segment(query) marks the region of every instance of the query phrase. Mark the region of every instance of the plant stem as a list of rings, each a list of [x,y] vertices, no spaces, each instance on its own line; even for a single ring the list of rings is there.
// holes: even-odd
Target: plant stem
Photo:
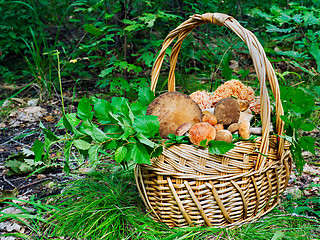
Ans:
[[[58,64],[58,77],[60,89],[61,100],[62,106],[63,111],[64,115],[66,114],[64,104],[64,102],[62,88],[61,73],[60,66],[59,51],[57,51],[57,52],[56,56],[57,54]]]

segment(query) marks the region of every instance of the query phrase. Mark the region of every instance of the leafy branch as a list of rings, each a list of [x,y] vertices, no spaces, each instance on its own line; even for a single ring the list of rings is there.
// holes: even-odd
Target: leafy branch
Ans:
[[[291,150],[292,156],[297,168],[298,172],[302,173],[305,161],[302,155],[303,150],[311,152],[313,154],[315,154],[315,139],[311,137],[307,136],[302,136],[302,131],[312,131],[316,126],[312,122],[308,121],[312,113],[317,108],[315,101],[318,96],[311,91],[307,89],[301,88],[285,87],[281,88],[284,111],[287,115],[282,115],[281,118],[286,124],[285,135],[281,137],[292,143]]]

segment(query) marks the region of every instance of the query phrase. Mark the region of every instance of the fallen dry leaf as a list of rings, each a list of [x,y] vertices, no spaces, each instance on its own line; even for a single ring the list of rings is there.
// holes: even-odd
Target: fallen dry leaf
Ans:
[[[311,165],[307,163],[306,165],[305,163],[304,170],[303,169],[304,173],[309,173],[315,175],[320,175],[320,167]]]
[[[52,122],[55,121],[55,118],[52,116],[50,115],[42,118],[48,122]]]
[[[46,175],[44,174],[38,174],[37,177],[37,179],[41,180],[42,179],[46,178]]]

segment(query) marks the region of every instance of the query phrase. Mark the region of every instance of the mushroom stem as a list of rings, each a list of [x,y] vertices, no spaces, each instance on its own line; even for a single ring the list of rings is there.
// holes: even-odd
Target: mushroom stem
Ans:
[[[250,136],[250,122],[253,116],[251,113],[253,113],[248,109],[243,112],[240,112],[239,123],[239,127],[238,131],[240,136],[245,139],[248,139]]]
[[[256,135],[262,135],[262,127],[254,127],[250,128],[250,133]],[[273,132],[273,127],[271,123],[270,132]]]

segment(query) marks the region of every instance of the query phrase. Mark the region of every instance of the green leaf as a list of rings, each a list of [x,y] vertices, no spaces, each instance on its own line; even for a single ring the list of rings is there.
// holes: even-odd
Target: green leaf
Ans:
[[[67,141],[65,144],[64,150],[65,162],[63,170],[68,174],[69,174],[70,170],[69,162],[70,158],[70,154],[71,148],[73,144],[73,141]]]
[[[110,90],[111,92],[123,94],[124,91],[128,91],[130,90],[130,86],[128,82],[123,78],[121,77],[116,77],[118,78],[113,78],[110,84]]]
[[[22,173],[26,173],[31,172],[34,170],[31,166],[26,163],[21,163],[20,167],[19,165],[19,169]]]
[[[288,15],[282,12],[277,18],[274,19],[281,25],[288,22],[292,20],[292,18]]]
[[[98,161],[99,160],[98,156],[99,156],[98,152],[99,154],[100,145],[95,145],[91,146],[91,147],[88,152],[90,161],[92,162],[90,163],[94,163]]]
[[[235,145],[231,143],[229,143],[222,141],[218,141],[212,140],[208,142],[208,149],[211,154],[215,154],[219,155],[227,153],[227,152],[235,147]]]
[[[71,125],[70,128],[71,126],[75,127],[80,124],[81,120],[77,118],[77,114],[75,113],[66,113],[68,114],[64,115],[68,120],[68,126]],[[58,122],[56,125],[56,127],[60,127],[58,128],[62,129],[67,127],[64,125],[64,121],[63,116]],[[73,130],[67,129],[71,131]]]
[[[127,119],[115,114],[111,113],[110,114],[118,123],[123,131],[123,133],[122,135],[118,137],[118,139],[127,140],[127,138],[131,135],[135,133],[135,131],[128,120]]]
[[[319,44],[316,42],[312,42],[310,47],[309,50],[310,54],[313,56],[316,61],[317,67],[317,71],[320,72],[320,53]]]
[[[129,103],[128,99],[121,97],[113,97],[111,101],[111,104],[113,108],[116,108],[114,109],[118,111],[116,112],[121,112],[121,106],[123,105],[127,105],[127,102],[129,105]]]
[[[153,27],[155,21],[157,16],[156,14],[148,13],[144,13],[143,15],[145,16],[139,18],[143,21],[145,22],[143,23],[149,24],[146,26],[150,28]]]
[[[158,157],[162,154],[163,150],[163,146],[159,145],[157,145],[159,146],[154,149],[153,150],[151,153],[151,158]]]
[[[40,127],[43,131],[46,137],[51,141],[55,141],[59,140],[59,137],[54,134],[50,129],[44,128],[46,127],[42,124],[41,120],[39,125]]]
[[[295,14],[292,18],[293,21],[299,24],[303,21],[303,18],[301,14]]]
[[[157,116],[150,115],[147,115],[143,116],[136,116],[136,117],[133,124],[134,129],[138,132],[140,132],[148,138],[150,138],[154,136],[155,134],[159,132],[159,129],[160,125]]]
[[[43,159],[44,160],[48,159],[49,155],[49,151],[53,143],[46,137],[44,143],[44,148],[46,153]]]
[[[306,11],[304,17],[303,16],[304,22],[304,24],[308,26],[309,25],[314,25],[319,24],[319,18],[314,16],[314,15],[313,11]]]
[[[105,13],[104,18],[104,19],[109,20],[114,16],[114,13]]]
[[[232,53],[230,52],[225,56],[227,57],[223,59],[222,64],[222,76],[228,80],[231,79],[233,71],[230,67],[229,64],[230,64],[230,60],[232,56]]]
[[[80,101],[77,108],[77,115],[78,115],[80,119],[85,120],[90,119],[88,120],[92,120],[94,114],[92,110],[92,100],[88,98],[85,97],[80,100]]]
[[[79,149],[84,150],[88,150],[91,146],[91,144],[81,139],[76,139],[74,142],[74,146],[78,148]]]
[[[293,137],[291,137],[287,135],[277,135],[280,137],[291,143],[293,142]]]
[[[144,105],[140,103],[142,102],[137,101],[135,102],[133,102],[130,107],[134,115],[146,115],[146,108],[148,108]]]
[[[84,26],[84,30],[89,33],[90,33],[95,36],[98,37],[102,35],[103,33],[103,31],[102,31],[91,24],[85,24]]]
[[[116,162],[120,163],[124,160],[126,156],[128,151],[126,147],[125,146],[121,146],[115,151],[114,155],[115,159]]]
[[[132,31],[138,30],[142,28],[144,28],[144,24],[138,24],[138,23],[134,21],[130,21],[130,23],[127,21],[124,23],[128,24],[128,23],[132,25],[127,26],[124,30],[131,32]]]
[[[111,73],[112,73],[112,72],[114,68],[115,67],[109,67],[109,68],[102,70],[100,74],[99,73],[99,77],[103,78]]]
[[[128,103],[125,105],[123,105],[122,110],[123,108],[123,112],[126,117],[130,119],[131,123],[133,123],[135,118],[135,117]]]
[[[134,145],[134,146],[130,153],[130,157],[136,162],[134,163],[141,164],[150,164],[150,156],[145,146],[142,144],[138,142]]]
[[[300,128],[304,131],[312,131],[315,127],[315,125],[314,124],[302,123],[300,126]]]
[[[75,137],[77,137],[81,136],[81,133],[72,125],[75,124],[76,121],[75,120],[70,122],[68,117],[65,114],[63,117],[63,124],[65,128],[75,134]],[[80,123],[80,120],[79,121]]]
[[[34,156],[34,152],[26,148],[22,148],[22,151],[23,155],[27,156],[25,157]]]
[[[90,121],[88,120],[84,120],[79,130],[82,132],[83,132],[90,136],[91,138],[100,143],[103,142],[107,141],[108,138],[107,135],[94,124]]]
[[[168,134],[168,136],[166,136],[170,139],[165,142],[166,146],[168,146],[174,144],[190,144],[190,141],[188,136],[178,136],[174,134]]]
[[[200,143],[200,146],[206,148],[207,146],[207,142],[208,142],[206,138],[204,141],[203,139]]]
[[[154,60],[155,62],[155,58],[154,54],[150,53],[152,52],[147,51],[143,51],[143,52],[138,60],[140,60],[144,61],[147,67],[152,67]]]
[[[141,104],[147,106],[152,102],[155,98],[154,92],[152,91],[148,88],[139,88],[138,97],[139,97],[138,99]]]
[[[284,33],[290,33],[294,28],[295,30],[295,27],[283,28],[278,28],[278,27],[271,24],[268,24],[267,28],[267,32],[271,32]]]
[[[149,139],[144,135],[141,132],[137,134],[137,137],[140,142],[141,143],[148,146],[152,148],[154,148],[158,145]]]
[[[301,137],[299,143],[300,141],[300,144],[301,148],[312,153],[313,154],[315,154],[315,139],[307,136],[303,136],[305,137]]]
[[[8,160],[10,161],[6,161],[6,163],[4,165],[5,167],[10,169],[16,173],[19,173],[20,172],[19,168],[22,163],[23,162],[21,162],[17,160]]]
[[[93,108],[95,112],[95,117],[96,117],[98,122],[102,124],[107,124],[111,122],[110,117],[110,112],[113,111],[111,104],[104,99],[92,98],[93,104],[94,104]]]
[[[40,161],[36,162],[35,161],[34,159],[24,159],[25,163],[26,163],[30,166],[34,166],[37,167],[45,164],[43,163],[45,162]]]
[[[44,143],[40,142],[42,141],[36,140],[35,141],[32,148],[33,148],[33,150],[35,154],[35,159],[36,163],[37,161],[41,161],[43,152],[44,150]]]

